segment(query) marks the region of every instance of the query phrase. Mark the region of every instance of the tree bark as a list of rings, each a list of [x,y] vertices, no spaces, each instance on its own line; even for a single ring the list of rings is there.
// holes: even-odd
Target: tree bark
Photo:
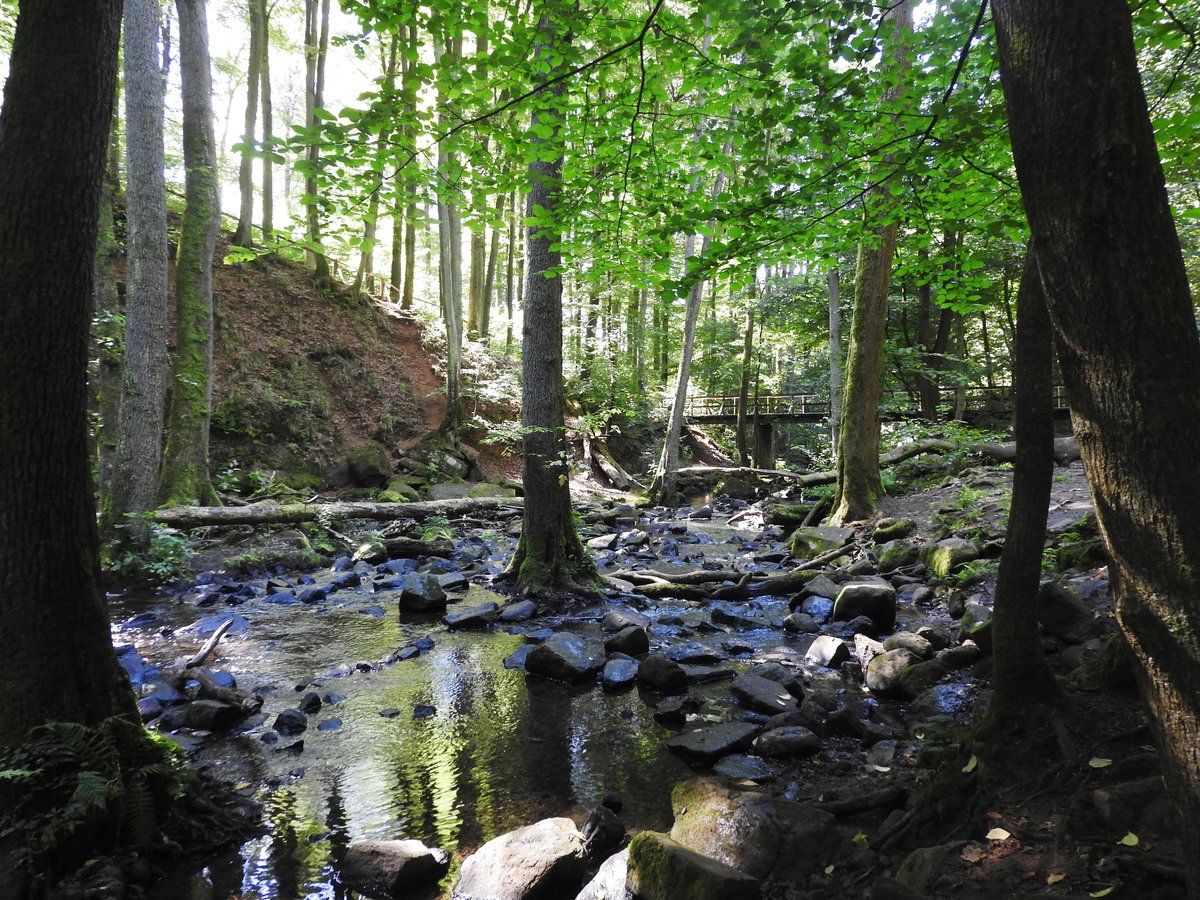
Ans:
[[[271,242],[274,230],[274,163],[271,156],[274,152],[273,107],[270,72],[270,13],[274,10],[266,8],[266,0],[251,0],[252,15],[257,16],[260,20],[257,26],[261,34],[259,71],[260,77],[260,94],[262,129],[262,146],[266,152],[262,159],[262,209],[261,230],[264,241]]]
[[[306,62],[306,127],[312,130],[317,124],[315,110],[323,106],[324,78],[329,28],[330,0],[305,0],[306,23],[304,42]],[[318,283],[327,284],[331,277],[328,259],[323,252],[321,218],[317,201],[318,187],[313,172],[320,160],[318,145],[312,143],[305,149],[309,170],[305,176],[305,193],[309,200],[306,204],[307,237],[309,244],[306,253],[309,263],[313,267]]]
[[[254,200],[253,165],[261,81],[261,42],[265,36],[260,33],[261,14],[255,8],[264,0],[248,0],[247,11],[249,30],[249,42],[246,85],[247,97],[242,138],[243,145],[239,167],[239,217],[231,242],[237,246],[253,247],[253,222]]]
[[[211,79],[205,0],[176,0],[179,19],[186,207],[181,222],[175,272],[176,314],[176,345],[174,375],[159,498],[168,505],[188,502],[215,503],[217,498],[210,481],[208,459],[212,388],[213,330],[212,268],[220,211],[211,101]]]
[[[748,411],[753,359],[755,318],[755,308],[752,304],[747,306],[745,314],[742,356],[741,360],[735,429],[736,445],[740,465],[746,466],[750,465],[749,437],[748,432],[749,426]]]
[[[864,203],[872,234],[871,242],[860,245],[855,284],[855,303],[846,368],[838,468],[837,500],[831,521],[838,523],[867,519],[874,513],[876,500],[883,490],[879,471],[880,403],[882,388],[884,336],[892,257],[897,237],[896,204],[888,182],[869,189]],[[884,94],[887,100],[894,101],[902,95],[911,38],[911,9],[908,0],[903,0],[889,9],[884,18],[892,25],[884,64],[897,83]],[[890,157],[885,157],[881,165],[890,165]]]
[[[1110,551],[1110,572],[1119,622],[1136,655],[1139,682],[1157,723],[1169,791],[1178,808],[1184,848],[1200,847],[1200,560],[1200,484],[1193,469],[1200,454],[1200,347],[1188,282],[1137,65],[1129,7],[1121,0],[1102,0],[1084,5],[997,0],[994,7],[1015,163],[1059,348],[1060,363],[1099,524]],[[1200,854],[1184,853],[1190,896],[1200,896]]]
[[[836,459],[839,450],[841,426],[840,422],[843,402],[843,384],[841,338],[841,283],[839,270],[834,266],[827,275],[829,376],[830,382],[830,408],[829,421],[832,453]]]
[[[993,616],[995,695],[988,715],[1000,734],[1016,729],[1027,734],[1034,722],[1044,727],[1044,706],[1062,702],[1061,691],[1043,653],[1037,611],[1037,599],[1053,470],[1053,417],[1052,398],[1053,336],[1035,256],[1029,252],[1017,299],[1016,359],[1013,366],[1015,461],[1010,512],[996,586]]]
[[[164,78],[159,63],[160,4],[155,0],[126,0],[124,18],[124,73],[126,116],[126,257],[127,263],[124,344],[114,479],[102,505],[101,525],[103,540],[126,539],[131,547],[145,547],[149,540],[148,524],[137,516],[156,506],[163,455],[164,424],[170,362],[168,355],[169,320],[167,214],[164,173]]]
[[[563,161],[561,154],[549,160],[539,159],[539,147],[561,147],[563,82],[547,87],[548,71],[535,98],[528,141],[532,146],[527,204],[526,255],[527,282],[523,328],[522,447],[526,515],[516,551],[506,570],[523,592],[589,589],[597,580],[594,562],[577,535],[572,513],[564,424],[561,252],[557,249],[560,233],[557,220]],[[535,55],[546,58],[558,52],[564,37],[549,12],[541,11]],[[554,133],[547,138],[536,132],[548,124]]]
[[[0,747],[21,743],[32,728],[52,720],[97,725],[117,714],[138,721],[130,684],[112,651],[109,624],[99,584],[98,545],[88,451],[86,366],[98,213],[115,88],[121,4],[115,0],[64,0],[22,3],[14,39],[0,125],[0,247],[0,332],[10,339],[0,359],[0,545],[0,627],[6,646],[0,657],[0,721]],[[23,896],[11,870],[0,860],[0,896]]]
[[[438,185],[436,193],[439,225],[439,293],[443,321],[446,331],[446,407],[441,429],[453,440],[457,440],[457,430],[461,420],[461,372],[463,329],[462,232],[461,215],[454,187],[461,173],[459,159],[448,137],[438,143],[437,161]],[[461,62],[461,35],[439,35],[435,33],[435,57],[440,70],[439,85]],[[439,86],[439,130],[446,132],[451,126],[448,99]]]

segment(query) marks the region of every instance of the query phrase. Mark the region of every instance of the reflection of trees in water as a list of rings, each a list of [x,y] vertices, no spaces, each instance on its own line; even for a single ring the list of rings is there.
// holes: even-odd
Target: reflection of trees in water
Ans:
[[[340,871],[350,844],[347,817],[341,791],[341,782],[342,772],[334,773],[330,786],[328,801],[328,811],[325,821],[328,830],[329,862],[335,872]],[[348,892],[338,881],[334,889],[335,900],[344,900]]]
[[[265,849],[266,877],[274,882],[275,890],[266,892],[282,900],[309,896],[308,886],[320,880],[327,860],[328,848],[325,841],[320,840],[325,831],[324,824],[314,815],[302,814],[299,809],[296,794],[289,789],[279,788],[265,795],[263,804],[269,842]]]

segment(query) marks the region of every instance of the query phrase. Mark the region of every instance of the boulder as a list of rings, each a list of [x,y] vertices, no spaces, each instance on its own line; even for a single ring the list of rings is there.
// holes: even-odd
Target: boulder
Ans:
[[[622,654],[611,658],[605,663],[601,675],[601,683],[604,690],[609,691],[617,691],[632,688],[638,679],[639,664],[637,660]]]
[[[873,539],[877,544],[891,541],[907,537],[915,531],[917,526],[916,522],[909,518],[882,518],[876,524],[873,534]]]
[[[922,552],[923,560],[931,572],[939,578],[946,578],[967,564],[981,558],[981,551],[977,543],[958,537],[950,537],[926,547]]]
[[[867,616],[881,632],[889,632],[894,628],[896,619],[896,591],[891,585],[880,582],[853,582],[842,587],[835,601],[832,616],[835,621],[852,620],[860,616]]]
[[[651,623],[649,617],[637,611],[628,609],[614,609],[607,612],[601,622],[601,628],[607,632],[618,632],[631,626],[648,628]]]
[[[813,597],[819,597],[826,598],[831,610],[832,604],[832,598],[836,597],[840,589],[839,585],[823,574],[818,574],[808,580],[793,600],[792,604],[793,610],[798,604],[805,611],[815,615],[817,614],[814,610],[810,609],[805,601]]]
[[[989,608],[977,603],[968,603],[966,607],[960,623],[960,632],[959,636],[961,641],[971,640],[985,653],[990,653],[992,644],[992,613]]]
[[[799,634],[810,634],[820,632],[821,622],[808,613],[800,612],[793,612],[783,620],[783,628],[789,632]]]
[[[537,606],[532,600],[519,600],[505,605],[500,611],[499,621],[505,623],[512,623],[524,621],[537,614]]]
[[[460,878],[452,893],[453,900],[559,900],[577,895],[585,873],[584,839],[571,820],[566,818],[550,818],[509,832],[487,842],[463,862]]]
[[[883,647],[885,651],[904,648],[909,650],[922,659],[928,659],[933,655],[934,649],[929,640],[915,633],[907,631],[900,631],[886,638],[883,642]]]
[[[495,602],[490,601],[478,606],[445,615],[442,619],[443,623],[451,630],[484,629],[496,622],[499,617],[499,605]]]
[[[906,541],[900,540],[893,540],[879,546],[876,551],[879,559],[879,571],[886,574],[917,563],[919,556],[919,551],[915,546]]]
[[[350,474],[355,484],[362,487],[372,487],[377,488],[385,486],[392,473],[392,466],[387,448],[377,441],[369,441],[347,453],[347,462]]]
[[[274,730],[285,735],[293,735],[303,733],[307,728],[307,719],[304,713],[298,709],[285,709],[279,713],[273,725]]]
[[[426,573],[413,573],[403,576],[399,601],[400,609],[413,612],[444,612],[447,605],[447,596],[437,577]]]
[[[820,665],[830,668],[837,668],[844,662],[850,660],[851,654],[848,645],[843,641],[831,635],[821,635],[814,640],[805,654],[805,658]]]
[[[626,888],[640,900],[682,900],[687,897],[696,900],[757,900],[762,896],[758,879],[680,844],[667,835],[646,831],[636,835],[629,848]]]
[[[693,761],[709,764],[723,756],[747,749],[761,729],[756,725],[744,722],[728,722],[687,731],[666,740],[664,744],[667,748]]]
[[[649,689],[667,693],[681,693],[687,690],[688,676],[680,664],[659,653],[650,653],[642,660],[638,675],[638,683]]]
[[[709,778],[696,778],[676,785],[672,793],[672,807],[676,816],[670,836],[680,843],[754,877],[784,883],[802,884],[829,865],[843,848],[835,824],[835,817],[812,806],[773,798],[760,792],[738,790],[721,781]]]
[[[902,648],[886,652],[872,659],[866,669],[865,678],[866,685],[872,692],[881,696],[894,696],[902,694],[901,676],[904,669],[920,662],[919,658],[909,650]]]
[[[600,867],[595,876],[576,897],[575,900],[631,900],[632,896],[626,885],[627,880],[629,852],[627,848],[607,858]]]
[[[795,758],[811,756],[820,750],[820,743],[816,734],[807,728],[795,725],[766,730],[754,741],[753,748],[755,753],[768,758]]]
[[[529,673],[564,682],[577,682],[593,676],[603,668],[605,661],[603,649],[599,644],[569,632],[558,632],[533,648],[525,659],[525,670]]]
[[[370,840],[352,844],[348,849],[340,869],[339,877],[342,885],[364,895],[381,900],[393,900],[410,895],[413,891],[436,884],[448,872],[450,857],[445,850],[427,847],[418,840]]]
[[[853,529],[828,526],[801,526],[792,533],[788,540],[788,545],[793,557],[800,559],[810,559],[845,545],[854,535]]]
[[[757,675],[744,675],[731,682],[730,691],[737,700],[751,710],[769,715],[790,711],[797,708],[796,700],[792,696],[781,684]]]
[[[644,627],[630,625],[605,640],[604,645],[606,653],[622,653],[632,656],[642,656],[649,652],[650,647],[648,632]]]

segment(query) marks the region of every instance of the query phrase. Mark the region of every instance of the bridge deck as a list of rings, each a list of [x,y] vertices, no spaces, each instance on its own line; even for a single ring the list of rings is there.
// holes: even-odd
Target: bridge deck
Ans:
[[[813,392],[763,395],[750,399],[746,418],[766,422],[820,422],[828,420],[830,404],[829,395]],[[684,412],[688,419],[698,424],[736,424],[739,400],[736,395],[694,397],[689,400]],[[967,388],[965,411],[971,418],[983,415],[1002,417],[1011,415],[1013,406],[1011,386],[991,388]],[[907,391],[885,392],[882,412],[885,418],[907,418],[920,416],[920,406]],[[938,410],[947,416],[955,405],[955,389],[944,389],[939,392]],[[1056,386],[1054,390],[1054,409],[1057,416],[1069,413],[1063,386]]]

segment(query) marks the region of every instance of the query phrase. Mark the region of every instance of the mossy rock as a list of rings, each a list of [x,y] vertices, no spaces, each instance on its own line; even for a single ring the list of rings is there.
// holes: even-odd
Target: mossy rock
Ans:
[[[764,510],[764,521],[769,525],[779,525],[785,527],[797,527],[801,525],[812,510],[812,504],[790,503],[773,503]]]
[[[390,456],[387,449],[377,441],[368,441],[346,454],[351,474],[356,484],[366,487],[383,487],[391,476],[392,468]]]
[[[507,486],[494,484],[486,482],[480,482],[471,485],[466,492],[466,498],[490,498],[494,497],[509,498],[516,498],[516,491],[512,488]]]
[[[916,530],[917,524],[913,519],[907,518],[894,519],[885,517],[877,522],[873,535],[873,539],[876,544],[881,544],[908,537]]]
[[[643,900],[750,900],[761,898],[761,888],[758,880],[710,857],[705,856],[678,843],[666,834],[644,831],[635,836],[630,844],[627,886],[635,896]]]
[[[1058,571],[1065,571],[1069,569],[1082,568],[1104,564],[1107,559],[1106,549],[1102,540],[1094,539],[1061,544],[1055,551],[1055,563]]]
[[[788,544],[792,556],[798,559],[811,559],[843,546],[854,536],[853,529],[828,526],[803,526],[796,529],[788,539]]]
[[[918,561],[919,553],[916,547],[904,540],[892,540],[878,547],[879,571],[886,574],[903,567],[913,565]]]
[[[967,603],[960,625],[960,641],[972,640],[986,653],[992,653],[992,611],[981,604]]]
[[[925,548],[922,553],[923,560],[932,573],[940,578],[946,578],[967,564],[980,558],[981,552],[979,546],[973,542],[962,538],[949,537]]]

